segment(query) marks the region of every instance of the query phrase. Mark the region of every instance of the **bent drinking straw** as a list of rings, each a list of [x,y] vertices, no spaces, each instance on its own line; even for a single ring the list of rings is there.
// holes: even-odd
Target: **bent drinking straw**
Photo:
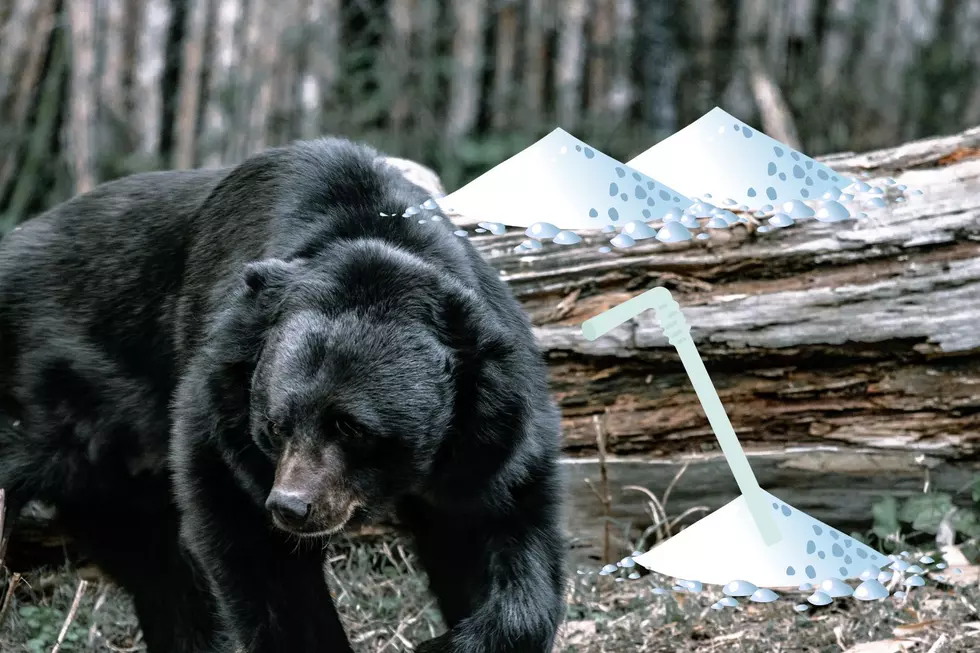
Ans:
[[[690,334],[690,329],[677,303],[666,288],[656,287],[582,323],[582,333],[586,339],[593,341],[625,322],[652,308],[669,342],[677,351],[715,435],[764,543],[771,546],[781,541],[782,537],[756,478]]]

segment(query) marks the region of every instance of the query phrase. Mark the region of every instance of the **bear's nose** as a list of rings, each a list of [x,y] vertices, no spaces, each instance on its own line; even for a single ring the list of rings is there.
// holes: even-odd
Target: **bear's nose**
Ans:
[[[268,498],[265,505],[266,509],[284,525],[293,528],[299,528],[303,526],[310,515],[311,505],[302,495],[273,489]]]

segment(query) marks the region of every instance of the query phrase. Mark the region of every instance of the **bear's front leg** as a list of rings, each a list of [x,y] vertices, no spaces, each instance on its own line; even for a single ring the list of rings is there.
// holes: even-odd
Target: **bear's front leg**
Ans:
[[[556,513],[547,499],[528,488],[528,493],[508,510],[490,509],[460,512],[418,507],[406,512],[415,539],[418,555],[429,576],[430,586],[449,629],[443,636],[418,644],[418,653],[550,653],[565,610],[566,546]]]
[[[351,648],[329,592],[324,573],[324,556],[321,543],[305,543],[273,530],[260,506],[256,505],[212,442],[185,443],[176,459],[175,484],[182,513],[182,538],[206,575],[219,605],[220,617],[235,647],[234,653],[352,653]]]

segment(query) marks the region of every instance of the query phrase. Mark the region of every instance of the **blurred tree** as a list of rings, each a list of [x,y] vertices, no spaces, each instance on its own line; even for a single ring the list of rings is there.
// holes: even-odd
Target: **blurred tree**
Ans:
[[[980,121],[980,4],[958,0],[790,0],[786,2],[707,0],[8,0],[0,5],[0,230],[101,181],[139,170],[229,164],[263,147],[328,133],[356,138],[438,169],[449,189],[460,186],[559,125],[615,157],[626,160],[717,106],[810,154],[880,147],[939,132],[953,132]]]

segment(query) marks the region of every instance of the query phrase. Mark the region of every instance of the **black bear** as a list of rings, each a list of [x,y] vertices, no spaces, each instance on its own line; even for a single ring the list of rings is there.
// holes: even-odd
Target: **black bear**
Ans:
[[[150,653],[352,651],[323,574],[325,537],[347,527],[391,514],[410,532],[449,630],[416,648],[424,653],[548,653],[564,612],[566,548],[560,522],[559,417],[547,384],[546,369],[526,315],[497,274],[437,209],[403,218],[406,209],[429,199],[373,150],[341,139],[320,139],[265,151],[232,168],[141,174],[106,183],[27,222],[0,243],[0,482],[15,507],[35,498],[55,507],[62,525],[91,559],[131,593]]]

